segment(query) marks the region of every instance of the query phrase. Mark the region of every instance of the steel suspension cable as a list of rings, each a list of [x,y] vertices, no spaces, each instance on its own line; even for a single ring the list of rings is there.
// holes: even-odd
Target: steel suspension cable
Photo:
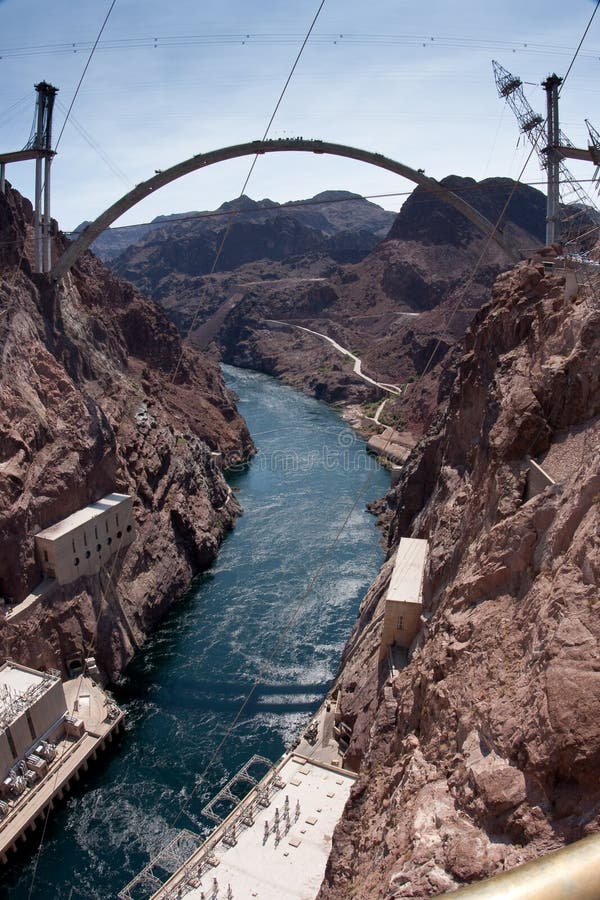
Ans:
[[[112,1],[95,41],[92,47],[68,109],[54,149],[57,149],[63,134],[66,125],[84,79],[93,57],[103,32],[117,0]]]
[[[266,126],[262,140],[266,140],[274,120],[286,93],[288,87],[295,72],[307,43],[325,4],[326,0],[321,0],[295,59]],[[214,274],[232,227],[236,212],[232,211],[226,228],[213,261],[209,274]],[[238,197],[239,200],[244,194],[257,162],[259,154],[257,152],[252,161]],[[189,327],[183,336],[184,341],[192,332],[200,315],[201,303],[199,300],[196,310]],[[174,382],[179,370],[185,349],[182,344],[182,350],[176,366],[172,375],[172,384]]]

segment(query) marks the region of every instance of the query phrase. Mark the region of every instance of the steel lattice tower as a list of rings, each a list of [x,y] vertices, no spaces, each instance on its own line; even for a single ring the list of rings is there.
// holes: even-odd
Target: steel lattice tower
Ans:
[[[600,168],[600,137],[587,120],[590,143],[587,150],[578,150],[559,128],[558,106],[559,88],[563,80],[554,73],[542,83],[547,95],[547,114],[546,119],[534,111],[525,96],[520,78],[512,74],[497,62],[492,61],[494,76],[499,96],[506,100],[517,119],[521,132],[526,135],[536,152],[543,167],[547,172],[548,205],[547,209],[546,242],[550,245],[560,238],[566,238],[577,231],[576,221],[582,217],[587,209],[594,204],[564,163],[564,157],[593,161]],[[569,211],[565,219],[564,212],[567,207]]]

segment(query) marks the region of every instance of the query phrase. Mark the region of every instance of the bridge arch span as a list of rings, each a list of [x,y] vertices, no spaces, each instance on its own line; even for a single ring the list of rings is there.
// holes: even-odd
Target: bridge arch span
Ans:
[[[301,138],[290,138],[243,143],[197,155],[157,173],[128,192],[88,225],[57,261],[51,271],[52,278],[58,280],[64,275],[90,246],[97,237],[122,215],[142,200],[159,189],[187,174],[223,161],[251,155],[282,152],[306,152],[339,156],[370,164],[401,176],[424,188],[459,211],[484,233],[490,237],[511,259],[518,260],[519,256],[515,249],[487,218],[456,194],[422,172],[380,154],[344,145],[318,140],[305,140]]]

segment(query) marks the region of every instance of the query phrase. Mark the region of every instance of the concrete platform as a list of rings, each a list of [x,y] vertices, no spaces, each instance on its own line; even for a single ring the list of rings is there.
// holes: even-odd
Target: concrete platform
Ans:
[[[367,445],[368,451],[374,454],[382,457],[395,465],[402,466],[408,458],[416,445],[417,441],[411,433],[406,431],[399,432],[387,425],[381,434],[374,435],[369,438]]]
[[[274,770],[282,785],[269,795],[269,806],[263,806],[259,800],[260,786],[273,777],[272,771],[250,793],[213,834],[153,896],[153,900],[184,897],[193,900],[216,896],[236,900],[314,900],[323,878],[335,828],[356,778],[355,774],[291,752],[283,758]],[[234,827],[233,846],[228,844]]]
[[[16,624],[26,618],[34,607],[44,598],[52,593],[58,586],[58,582],[53,578],[45,578],[22,602],[6,609],[6,620],[12,624]]]
[[[6,862],[8,854],[16,849],[19,840],[25,841],[28,834],[42,824],[54,805],[80,776],[80,770],[87,770],[89,761],[94,759],[122,726],[124,715],[99,686],[85,675],[63,684],[69,713],[83,720],[85,730],[80,738],[71,738],[64,735],[56,742],[57,756],[50,764],[47,772],[42,779],[17,798],[8,800],[9,812],[0,822],[0,862]]]

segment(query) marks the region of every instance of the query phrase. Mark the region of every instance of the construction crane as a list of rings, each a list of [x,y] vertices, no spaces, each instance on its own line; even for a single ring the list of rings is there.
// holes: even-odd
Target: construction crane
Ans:
[[[534,111],[524,94],[522,79],[510,73],[494,59],[492,63],[498,93],[508,104],[517,118],[521,132],[527,136],[547,173],[548,199],[547,203],[546,244],[552,244],[560,238],[569,240],[580,231],[583,221],[589,225],[589,209],[594,203],[565,165],[564,158],[592,161],[597,167],[594,176],[596,181],[600,170],[600,136],[586,118],[590,141],[587,150],[576,148],[560,129],[558,117],[558,96],[562,79],[554,73],[542,83],[547,95],[547,114],[545,118]]]

